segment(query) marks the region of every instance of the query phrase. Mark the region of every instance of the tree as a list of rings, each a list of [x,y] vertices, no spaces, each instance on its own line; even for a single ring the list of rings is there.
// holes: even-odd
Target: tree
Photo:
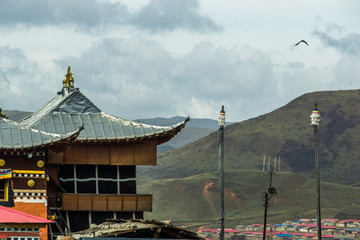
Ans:
[[[9,118],[4,114],[2,112],[2,108],[0,108],[0,118]]]

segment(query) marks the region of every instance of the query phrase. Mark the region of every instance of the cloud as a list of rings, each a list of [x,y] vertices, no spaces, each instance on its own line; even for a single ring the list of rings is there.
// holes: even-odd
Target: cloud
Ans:
[[[163,0],[153,0],[136,12],[132,14],[126,5],[118,2],[113,2],[90,0],[79,0],[75,1],[69,0],[55,0],[51,1],[43,0],[26,1],[20,0],[6,0],[0,2],[0,26],[11,28],[15,26],[47,26],[51,25],[58,26],[72,26],[84,31],[89,31],[93,32],[104,31],[110,28],[116,28],[120,26],[133,26],[144,30],[155,31],[171,31],[177,29],[186,29],[191,31],[206,32],[216,31],[221,28],[208,17],[200,14],[200,3],[196,0],[175,0],[171,1]]]
[[[106,39],[94,46],[79,57],[67,57],[57,62],[65,71],[67,65],[71,65],[75,80],[75,84],[99,106],[103,111],[132,119],[162,116],[168,117],[176,115],[199,117],[212,117],[218,115],[219,107],[223,104],[228,107],[232,106],[245,117],[251,112],[255,111],[260,113],[264,106],[271,104],[267,98],[273,94],[277,87],[272,72],[272,63],[267,55],[248,46],[240,48],[226,48],[216,47],[208,42],[200,42],[186,55],[177,58],[168,53],[162,46],[155,42],[140,36],[135,36],[128,39]]]
[[[360,35],[359,33],[355,33],[349,34],[343,37],[340,37],[336,38],[329,35],[328,32],[317,30],[316,29],[313,33],[314,36],[318,37],[325,46],[333,48],[339,52],[343,54],[347,54],[360,56]]]
[[[44,104],[44,96],[48,101],[52,97],[51,92],[47,91],[54,82],[50,80],[55,78],[47,73],[42,72],[38,67],[37,63],[27,58],[21,49],[4,47],[0,47],[0,106],[4,109],[27,110],[32,111],[36,110],[36,107],[40,108],[42,103]]]
[[[175,29],[184,29],[202,32],[209,32],[222,30],[220,29],[222,28],[207,16],[200,14],[200,3],[196,0],[174,0],[170,1],[166,0],[151,0],[147,5],[134,14],[131,23],[140,28],[156,32],[161,31],[171,31]]]
[[[24,25],[34,25],[38,26],[49,25],[58,25],[69,24],[89,28],[105,24],[117,24],[126,20],[129,15],[128,10],[125,6],[120,3],[110,3],[102,1],[101,2],[94,0],[80,0],[76,1],[66,0],[57,0],[53,1],[39,0],[29,1],[15,0],[0,1],[0,21],[3,26]]]

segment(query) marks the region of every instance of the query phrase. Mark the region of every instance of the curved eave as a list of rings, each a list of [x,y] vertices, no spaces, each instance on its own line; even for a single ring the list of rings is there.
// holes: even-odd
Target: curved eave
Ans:
[[[83,127],[77,130],[64,135],[49,133],[29,128],[22,127],[19,123],[6,119],[1,119],[0,140],[0,147],[1,151],[24,151],[44,148],[48,148],[52,149],[57,152],[65,150],[70,144],[74,142],[79,135],[81,130],[83,130]],[[3,134],[4,139],[1,139],[1,134]]]
[[[77,139],[76,142],[81,143],[125,143],[134,142],[132,143],[152,140],[156,140],[157,144],[158,145],[159,145],[168,141],[181,131],[181,129],[185,127],[187,122],[190,120],[190,116],[183,121],[168,127],[170,128],[168,129],[158,133],[149,134],[149,135],[130,137],[120,138],[106,139],[100,138],[92,139],[86,138],[88,139]]]

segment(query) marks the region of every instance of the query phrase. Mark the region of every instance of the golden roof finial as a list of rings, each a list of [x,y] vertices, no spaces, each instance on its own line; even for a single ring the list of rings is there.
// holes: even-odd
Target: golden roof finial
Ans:
[[[74,88],[73,82],[74,84],[74,78],[72,76],[71,70],[69,65],[68,67],[67,74],[65,75],[65,79],[63,81],[63,88]]]

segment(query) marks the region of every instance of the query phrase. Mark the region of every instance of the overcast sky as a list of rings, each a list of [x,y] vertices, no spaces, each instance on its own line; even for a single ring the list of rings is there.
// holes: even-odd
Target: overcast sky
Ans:
[[[278,0],[255,1],[251,0],[123,0],[119,1],[113,0],[51,0],[1,0],[0,8],[0,107],[6,110],[36,111],[49,101],[62,87],[62,82],[68,66],[71,66],[76,87],[104,112],[129,119],[181,116],[189,116],[195,118],[217,118],[223,104],[229,121],[242,121],[277,109],[300,95],[313,91],[359,89],[360,83],[360,5],[359,0],[304,0],[300,1]],[[310,46],[304,44],[294,45],[303,38]],[[308,106],[310,115],[312,106]]]

